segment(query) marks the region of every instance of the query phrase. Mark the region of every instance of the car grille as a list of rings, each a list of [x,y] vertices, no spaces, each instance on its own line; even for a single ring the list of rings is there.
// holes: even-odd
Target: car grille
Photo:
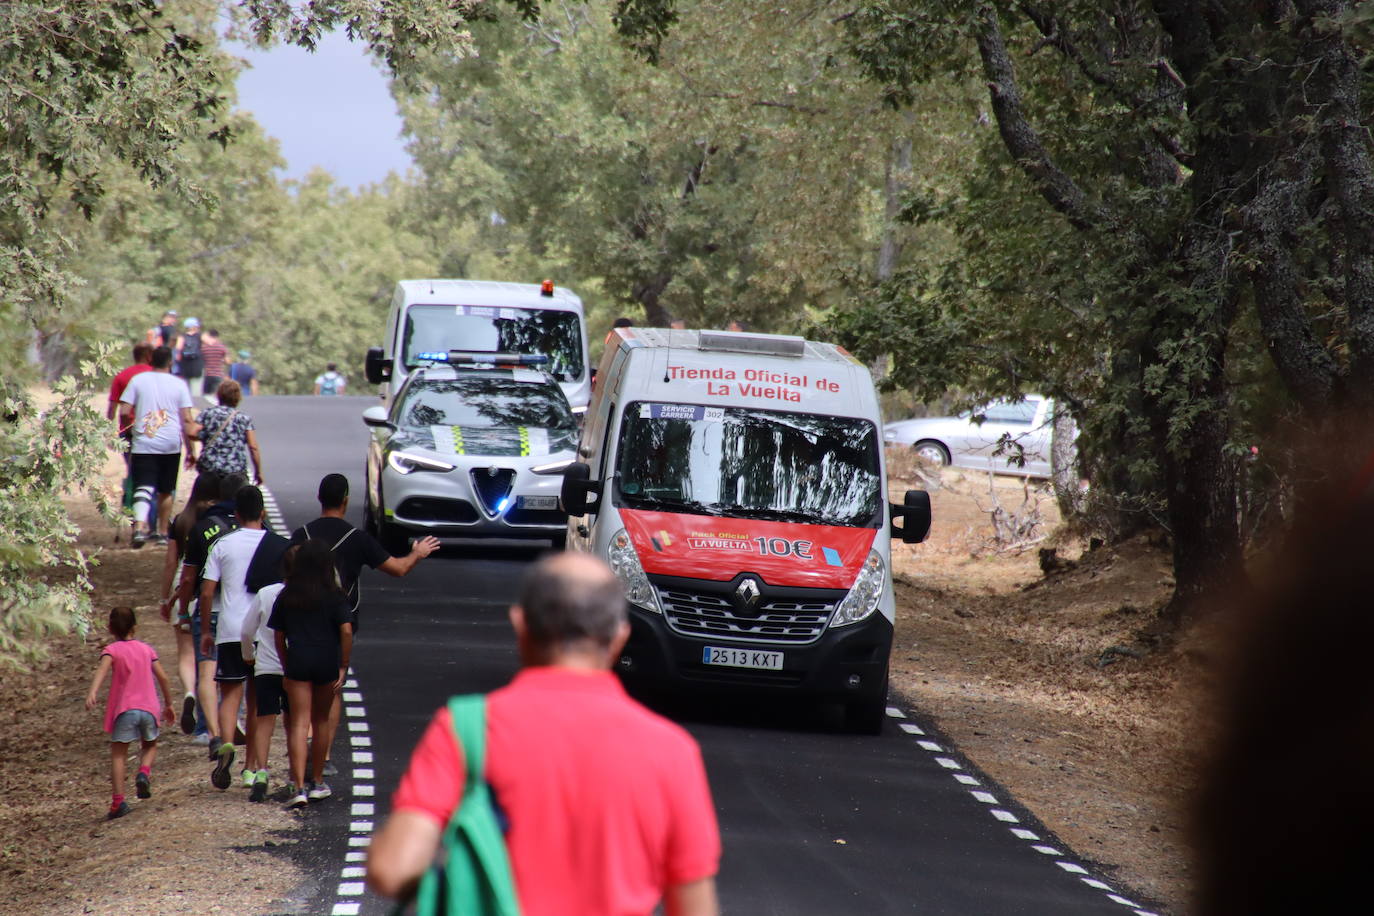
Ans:
[[[396,510],[397,516],[403,519],[416,522],[466,524],[478,521],[478,513],[470,503],[464,500],[435,498],[431,497],[412,497],[404,500]]]
[[[672,629],[684,635],[723,638],[740,641],[761,643],[806,644],[817,640],[824,631],[837,604],[838,600],[817,600],[813,601],[764,597],[754,614],[746,615],[737,613],[726,594],[715,594],[669,587],[659,587],[658,594],[667,620]]]
[[[525,509],[518,505],[508,511],[505,518],[510,525],[521,525],[564,526],[567,521],[567,516],[559,509]]]
[[[469,472],[472,483],[479,500],[489,516],[500,515],[506,501],[512,491],[516,474],[515,470],[507,468],[474,468]]]

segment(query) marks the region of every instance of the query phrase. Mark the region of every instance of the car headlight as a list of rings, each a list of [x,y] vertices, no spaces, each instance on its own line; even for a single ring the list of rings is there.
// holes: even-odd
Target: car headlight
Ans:
[[[837,608],[831,622],[831,626],[840,626],[855,623],[868,617],[877,609],[883,593],[886,578],[884,561],[878,551],[871,551],[849,592]]]
[[[455,465],[417,453],[404,451],[393,451],[388,454],[387,461],[389,467],[398,473],[404,475],[417,471],[431,471],[442,472],[454,470]]]
[[[621,529],[611,539],[607,559],[612,570],[624,585],[627,600],[634,605],[657,613],[661,613],[656,592],[643,570],[636,551],[630,538],[625,530]]]

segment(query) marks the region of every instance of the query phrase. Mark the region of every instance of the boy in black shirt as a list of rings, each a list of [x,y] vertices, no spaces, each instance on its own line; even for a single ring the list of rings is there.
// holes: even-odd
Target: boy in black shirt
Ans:
[[[349,496],[348,479],[343,474],[331,473],[322,478],[317,494],[322,515],[293,532],[291,544],[301,544],[310,539],[322,541],[331,548],[342,587],[348,598],[354,638],[358,630],[360,597],[359,577],[364,565],[399,578],[407,575],[419,561],[438,549],[440,542],[430,535],[413,541],[410,553],[401,557],[394,557],[370,534],[355,527],[345,519]],[[341,709],[340,697],[336,694],[330,717],[332,731],[336,731]],[[327,763],[326,775],[332,775],[333,767]]]

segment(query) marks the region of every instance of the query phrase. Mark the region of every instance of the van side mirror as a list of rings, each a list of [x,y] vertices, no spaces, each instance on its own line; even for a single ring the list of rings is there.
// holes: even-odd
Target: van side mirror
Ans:
[[[371,384],[380,384],[390,379],[392,374],[393,360],[386,359],[382,347],[371,347],[366,353],[364,370],[367,381]]]
[[[903,505],[891,504],[891,514],[894,524],[899,517],[902,521],[901,527],[892,526],[892,535],[899,538],[904,543],[920,543],[927,537],[932,523],[932,513],[929,493],[923,490],[910,490],[905,493]]]
[[[565,471],[560,496],[561,509],[570,516],[585,516],[590,506],[598,504],[601,491],[601,483],[590,479],[591,469],[589,465],[580,462],[569,465]],[[594,495],[598,498],[595,501],[588,498]]]

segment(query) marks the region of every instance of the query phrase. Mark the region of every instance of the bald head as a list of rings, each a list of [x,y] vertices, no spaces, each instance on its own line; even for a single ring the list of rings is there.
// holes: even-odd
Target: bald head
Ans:
[[[609,648],[626,623],[626,607],[623,587],[607,565],[589,554],[564,552],[550,555],[534,565],[526,576],[519,601],[530,643],[554,652],[590,644],[600,649]]]

